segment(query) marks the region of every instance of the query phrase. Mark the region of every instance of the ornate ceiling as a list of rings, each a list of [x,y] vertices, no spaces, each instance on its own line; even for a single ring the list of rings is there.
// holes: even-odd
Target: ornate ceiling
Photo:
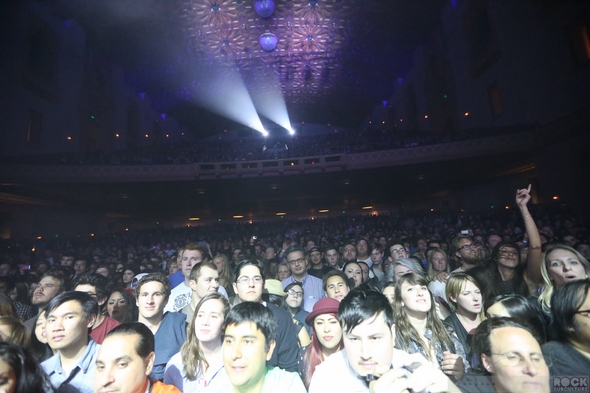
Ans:
[[[398,77],[403,76],[410,66],[414,48],[438,21],[440,10],[446,0],[274,0],[274,12],[266,19],[257,14],[254,5],[255,1],[269,2],[271,0],[101,0],[55,0],[64,16],[76,19],[84,26],[90,40],[100,45],[108,55],[125,67],[127,80],[139,91],[147,92],[156,108],[177,118],[191,129],[191,124],[203,126],[203,115],[196,106],[203,85],[224,81],[230,72],[239,71],[248,89],[268,89],[278,86],[284,95],[289,113],[293,120],[358,127],[372,108],[390,97]],[[276,36],[276,46],[272,51],[261,48],[260,37],[266,34],[265,44],[273,44]]]

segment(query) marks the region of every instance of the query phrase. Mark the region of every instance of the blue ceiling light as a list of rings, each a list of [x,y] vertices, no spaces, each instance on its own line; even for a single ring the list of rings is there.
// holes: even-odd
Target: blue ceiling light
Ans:
[[[256,12],[259,16],[263,18],[267,18],[271,16],[274,12],[275,6],[274,0],[254,0],[254,8]]]
[[[259,36],[259,42],[262,48],[266,51],[273,51],[276,47],[278,42],[278,38],[275,34],[271,33],[265,33]]]

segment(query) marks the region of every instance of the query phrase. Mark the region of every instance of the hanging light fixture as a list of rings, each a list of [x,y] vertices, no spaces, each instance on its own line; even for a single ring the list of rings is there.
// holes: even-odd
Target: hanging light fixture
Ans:
[[[267,18],[271,16],[274,12],[275,6],[274,0],[254,0],[254,8],[256,12],[259,16],[263,18]]]
[[[266,51],[273,51],[276,47],[278,42],[278,38],[275,34],[271,33],[265,33],[259,36],[259,42],[262,48]]]

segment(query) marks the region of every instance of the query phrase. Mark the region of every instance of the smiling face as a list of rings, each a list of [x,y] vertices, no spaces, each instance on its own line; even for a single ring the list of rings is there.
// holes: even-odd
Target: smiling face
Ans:
[[[493,330],[490,335],[491,350],[492,356],[482,355],[482,364],[492,373],[497,392],[528,393],[549,393],[549,370],[546,364],[539,344],[530,333],[523,329],[516,327],[502,327]],[[511,359],[519,356],[523,358],[522,364],[517,365],[512,364]]]
[[[415,285],[408,282],[404,282],[401,287],[402,306],[408,311],[412,312],[425,313],[431,309],[431,296],[427,286],[421,285]]]
[[[326,282],[326,289],[325,293],[326,297],[335,299],[340,301],[349,293],[350,289],[347,283],[343,279],[342,277],[338,276],[333,276],[328,278]]]
[[[323,351],[329,353],[338,348],[342,335],[342,329],[336,317],[331,314],[320,314],[314,319],[313,328],[321,346]]]
[[[140,339],[139,334],[113,334],[105,339],[99,349],[96,364],[96,369],[94,377],[94,391],[98,393],[114,392],[121,393],[141,393],[145,392],[149,385],[148,377],[151,373],[155,356],[153,352],[144,359],[137,354],[136,348]]]
[[[571,251],[563,249],[556,249],[547,254],[546,264],[548,275],[555,286],[558,287],[568,282],[584,279],[587,275],[584,266],[577,256]]]
[[[196,313],[194,327],[195,325],[195,332],[197,339],[201,342],[212,342],[216,340],[219,344],[224,321],[224,305],[219,299],[211,299],[204,302]]]
[[[138,292],[139,294],[136,303],[139,309],[139,313],[141,317],[147,320],[160,317],[163,315],[163,311],[168,299],[166,296],[164,286],[161,282],[155,281],[150,281],[142,284]]]
[[[348,278],[352,278],[354,281],[354,286],[357,287],[362,283],[363,275],[361,267],[356,263],[351,263],[346,266],[346,268],[344,272]]]
[[[452,300],[456,302],[458,309],[465,311],[469,313],[473,313],[477,314],[481,312],[482,308],[482,295],[480,289],[474,284],[470,281],[465,281],[461,290],[457,298]]]
[[[497,256],[497,265],[510,269],[514,269],[518,266],[519,262],[519,250],[513,247],[506,245],[508,246],[500,246]]]
[[[343,337],[343,341],[347,356],[352,367],[359,375],[364,377],[368,374],[375,374],[375,370],[380,370],[389,368],[391,364],[394,344],[392,330],[387,326],[382,312],[376,316],[365,320],[359,324],[349,332],[344,332]]]
[[[271,357],[276,343],[272,340],[270,344],[266,349],[265,338],[262,332],[251,322],[245,322],[237,325],[233,324],[226,327],[224,336],[223,353],[224,366],[232,385],[240,391],[260,391],[262,387],[267,369],[266,363]]]

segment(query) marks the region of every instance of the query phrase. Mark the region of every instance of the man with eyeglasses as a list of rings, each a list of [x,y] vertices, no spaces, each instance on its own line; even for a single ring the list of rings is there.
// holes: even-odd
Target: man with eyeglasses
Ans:
[[[342,255],[343,265],[344,265],[349,262],[357,262],[357,250],[355,246],[351,243],[346,243],[342,249]]]
[[[313,305],[319,300],[324,297],[324,293],[322,280],[309,274],[307,270],[308,264],[304,251],[301,247],[296,245],[288,248],[285,252],[285,259],[289,265],[292,275],[288,278],[282,281],[283,288],[294,282],[300,283],[304,290],[303,308],[310,313],[313,309]]]
[[[86,273],[80,277],[75,288],[76,291],[86,292],[98,302],[99,311],[105,303],[112,288],[111,284],[107,278],[99,274],[93,273]],[[90,333],[90,337],[98,344],[102,344],[103,341],[107,333],[120,324],[118,321],[108,316],[98,312]]]
[[[244,259],[238,264],[234,270],[234,280],[233,287],[238,303],[249,302],[260,303],[267,307],[273,314],[278,324],[278,328],[276,340],[276,346],[271,358],[267,363],[267,366],[278,366],[285,370],[294,372],[298,371],[299,351],[297,333],[290,313],[284,309],[263,301],[262,296],[265,282],[264,275],[264,267],[257,259]]]
[[[479,258],[477,249],[471,237],[462,235],[454,238],[451,244],[451,255],[459,266],[453,273],[466,271],[478,265],[480,261]]]

